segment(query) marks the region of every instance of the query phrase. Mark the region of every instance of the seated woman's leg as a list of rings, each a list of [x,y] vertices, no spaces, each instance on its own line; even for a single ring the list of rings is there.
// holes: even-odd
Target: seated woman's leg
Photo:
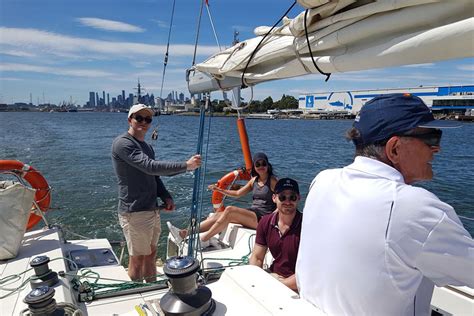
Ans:
[[[246,209],[240,208],[233,206],[228,206],[206,233],[201,235],[201,240],[206,241],[216,234],[224,230],[229,223],[241,224],[246,227],[256,229],[257,225],[257,218],[254,212],[250,211]]]
[[[203,221],[200,224],[200,232],[207,232],[215,223],[223,213],[224,212],[215,212]]]
[[[217,220],[223,213],[224,212],[215,212],[217,213],[212,213],[209,217],[200,223],[200,233],[208,231],[214,224]],[[182,238],[186,238],[188,233],[188,230],[186,229],[180,229],[179,233],[181,237]]]

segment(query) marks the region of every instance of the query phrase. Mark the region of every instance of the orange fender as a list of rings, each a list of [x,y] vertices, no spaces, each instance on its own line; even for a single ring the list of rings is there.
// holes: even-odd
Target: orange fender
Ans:
[[[242,169],[238,169],[224,175],[217,183],[217,187],[224,189],[229,189],[235,181],[240,180],[250,180],[251,178],[250,173],[247,171]],[[217,191],[213,191],[211,201],[213,205],[214,211],[219,212],[224,211],[225,207],[223,202],[224,194]]]
[[[37,170],[30,166],[19,161],[13,160],[0,160],[0,172],[5,171],[10,171],[20,176],[30,184],[32,188],[36,190],[35,197],[35,201],[38,206],[42,212],[48,211],[50,206],[51,200],[50,188],[47,182],[43,176]],[[35,207],[33,207],[27,225],[27,230],[31,229],[37,224],[41,221],[42,217],[34,213]]]

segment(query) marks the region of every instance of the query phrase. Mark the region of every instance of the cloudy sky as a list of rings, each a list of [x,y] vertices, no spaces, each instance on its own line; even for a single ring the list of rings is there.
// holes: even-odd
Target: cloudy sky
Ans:
[[[72,100],[83,105],[88,99],[88,91],[104,91],[112,96],[120,94],[122,89],[132,93],[139,77],[145,91],[159,96],[173,0],[0,0],[0,103],[29,102],[31,93],[33,103],[45,101],[55,103]],[[328,83],[321,76],[313,75],[257,85],[254,91],[256,100],[270,96],[279,100],[283,93],[297,96],[301,93],[325,91],[406,87],[423,85],[474,84],[474,58],[444,62],[333,75]],[[290,5],[290,1],[260,0],[208,0],[220,45],[227,48],[233,40],[233,30],[238,30],[240,41],[253,36],[253,28],[262,25],[272,25]],[[192,64],[200,0],[176,0],[175,14],[171,36],[169,60],[164,83],[163,97],[172,90],[186,92],[185,69]],[[208,14],[204,11],[196,59],[198,63],[218,50]],[[297,6],[288,16],[294,18],[302,9]]]

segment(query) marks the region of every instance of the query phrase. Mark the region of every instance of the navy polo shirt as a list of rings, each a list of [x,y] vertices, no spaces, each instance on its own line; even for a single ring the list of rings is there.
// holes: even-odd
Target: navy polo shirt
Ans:
[[[278,226],[278,212],[266,215],[262,217],[258,224],[256,236],[256,243],[269,249],[274,259],[273,263],[270,267],[270,271],[284,277],[288,277],[294,274],[300,239],[302,217],[302,213],[297,210],[290,228],[281,236]]]

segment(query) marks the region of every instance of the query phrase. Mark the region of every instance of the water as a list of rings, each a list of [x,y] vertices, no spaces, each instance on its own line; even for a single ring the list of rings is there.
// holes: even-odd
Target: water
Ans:
[[[111,163],[110,150],[112,140],[127,129],[126,113],[10,113],[0,112],[0,159],[15,159],[32,165],[44,175],[53,189],[52,211],[48,212],[50,222],[60,224],[68,230],[93,238],[107,238],[111,240],[122,240],[123,236],[116,216],[117,194],[116,182]],[[291,176],[299,181],[303,197],[307,194],[309,184],[316,174],[323,169],[343,166],[352,162],[353,146],[343,138],[344,133],[351,125],[352,121],[270,120],[246,120],[252,152],[262,151],[267,153],[278,177]],[[474,154],[474,124],[467,123],[461,128],[446,131],[443,136],[443,150],[434,161],[435,180],[421,184],[454,207],[460,216],[474,217],[472,189],[474,185],[474,169],[472,165]],[[210,143],[208,149],[206,185],[216,182],[222,175],[244,164],[237,131],[235,118],[216,118],[211,121]],[[146,140],[153,144],[158,160],[185,160],[196,151],[199,117],[163,116],[156,119],[159,124],[159,141]],[[182,228],[187,224],[191,202],[193,181],[192,173],[188,173],[163,179],[168,189],[174,197],[177,208],[174,212],[162,213],[163,233],[160,240],[159,255],[164,256],[167,231],[165,223],[168,219]],[[203,198],[205,215],[211,211],[210,192],[205,191]],[[462,219],[471,236],[474,232],[474,222]],[[226,203],[247,206],[248,200],[236,201],[228,199]]]

